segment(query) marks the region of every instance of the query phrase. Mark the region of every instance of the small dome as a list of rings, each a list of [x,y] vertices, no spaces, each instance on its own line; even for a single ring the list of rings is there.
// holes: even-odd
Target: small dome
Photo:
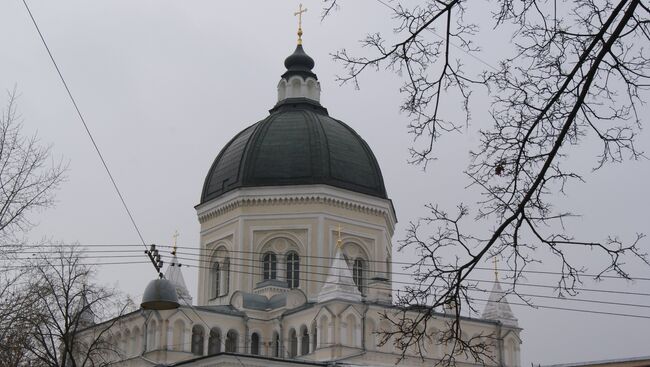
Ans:
[[[326,109],[317,102],[304,98],[290,98],[279,102],[270,112],[269,116],[245,129],[233,138],[221,151],[210,168],[204,183],[201,199],[202,204],[234,189],[244,187],[324,184],[382,198],[387,198],[383,180],[377,160],[368,145],[354,130],[344,123],[329,116]]]
[[[287,70],[282,76],[282,78],[289,79],[293,75],[301,75],[303,78],[312,77],[317,80],[317,77],[312,71],[315,65],[314,60],[310,56],[306,54],[301,44],[298,44],[296,48],[292,54],[285,59],[284,64]]]

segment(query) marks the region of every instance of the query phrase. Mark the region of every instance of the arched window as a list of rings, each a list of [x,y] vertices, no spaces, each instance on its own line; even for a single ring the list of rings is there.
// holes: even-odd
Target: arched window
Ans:
[[[364,272],[365,264],[364,260],[360,258],[356,258],[354,261],[353,266],[353,279],[358,288],[358,289],[363,295],[364,291],[364,276],[365,276]]]
[[[233,330],[229,330],[226,336],[225,351],[231,353],[236,353],[238,348],[238,336],[237,332]]]
[[[324,315],[323,315],[320,320],[320,340],[321,346],[328,347],[329,345],[329,322],[328,318]]]
[[[271,252],[267,252],[263,257],[263,280],[277,279],[277,259],[275,254]]]
[[[208,348],[208,354],[210,355],[215,354],[221,352],[221,333],[219,329],[215,327],[216,328],[211,328],[209,337]]]
[[[276,332],[275,331],[273,335],[272,348],[272,353],[273,357],[280,357],[280,341],[279,334]]]
[[[289,357],[292,358],[296,357],[297,353],[297,337],[295,329],[291,329],[289,332]]]
[[[301,330],[301,355],[304,355],[309,354],[309,335],[308,330],[306,326],[303,326]]]
[[[316,349],[318,344],[317,345],[318,337],[318,333],[316,321],[315,320],[312,324],[311,329],[312,339],[311,350],[313,353]]]
[[[223,262],[222,271],[222,278],[223,282],[222,291],[221,295],[228,295],[229,293],[229,287],[230,275],[229,271],[230,263],[229,258],[225,258]]]
[[[174,322],[172,332],[172,350],[182,351],[184,350],[185,336],[185,325],[183,320],[179,319]]]
[[[349,314],[346,318],[347,329],[346,332],[347,345],[354,347],[357,347],[359,342],[356,337],[357,329],[357,325],[356,318],[353,314]]]
[[[212,266],[211,279],[212,284],[211,287],[211,298],[213,299],[219,296],[220,294],[220,267],[219,262],[215,261]]]
[[[150,351],[156,349],[158,344],[157,341],[158,337],[157,336],[157,324],[155,320],[152,320],[149,324],[147,328],[147,341],[146,345],[147,347],[147,351]]]
[[[126,329],[124,333],[124,352],[126,356],[130,356],[132,354],[131,349],[131,342],[130,344],[131,338],[131,334],[129,329]]]
[[[260,353],[260,337],[258,333],[253,333],[251,337],[251,354],[255,355],[259,355]]]
[[[294,252],[290,252],[287,256],[286,261],[287,283],[289,288],[299,288],[299,258],[298,254]]]
[[[194,325],[192,329],[191,348],[191,352],[195,355],[203,355],[204,335],[204,330],[202,326],[198,325]]]
[[[132,334],[133,352],[134,355],[140,355],[142,351],[141,342],[141,336],[140,329],[136,326],[134,329]]]

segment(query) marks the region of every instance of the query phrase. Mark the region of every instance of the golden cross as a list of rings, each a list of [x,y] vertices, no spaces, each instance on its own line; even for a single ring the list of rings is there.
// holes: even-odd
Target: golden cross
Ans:
[[[338,228],[338,232],[337,245],[337,249],[341,249],[342,244],[341,235],[341,227],[339,223]]]
[[[497,268],[498,260],[496,256],[493,259],[494,266],[495,280],[498,280],[498,270]]]
[[[173,246],[172,255],[174,255],[176,254],[177,246],[177,240],[179,236],[179,234],[177,230],[175,230],[175,231],[172,237],[173,237]]]
[[[301,37],[303,33],[301,25],[302,14],[306,12],[309,9],[305,8],[303,10],[303,6],[301,2],[299,5],[299,10],[296,12],[294,12],[294,16],[296,16],[296,14],[299,18],[298,37],[298,45],[302,45],[302,41]]]

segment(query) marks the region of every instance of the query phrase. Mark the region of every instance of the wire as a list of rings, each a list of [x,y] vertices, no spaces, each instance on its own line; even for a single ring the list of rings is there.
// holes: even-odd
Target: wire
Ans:
[[[640,296],[650,296],[650,293],[635,292],[611,290],[612,289],[599,289],[589,288],[573,287],[572,290],[599,293],[605,293]],[[517,282],[515,286],[520,286],[537,288],[541,288],[557,290],[558,286],[535,283],[529,283]],[[110,255],[106,256],[94,256],[82,257],[85,259],[112,258],[124,258],[135,257],[132,255]],[[468,281],[473,282],[495,283],[495,281],[480,279],[467,278]],[[204,255],[177,251],[176,254],[185,254],[191,256],[205,257],[208,255]],[[139,252],[141,250],[126,250],[122,251],[118,250],[106,250],[105,252]],[[232,259],[246,261],[255,261],[260,262],[260,260],[236,257],[232,257]],[[396,275],[412,276],[414,274],[393,271],[391,274]],[[332,266],[314,264],[310,264],[310,266],[320,268],[329,268]],[[190,259],[181,257],[179,259],[191,261],[206,262],[205,260]],[[411,282],[400,282],[393,279],[393,283],[414,284]],[[13,260],[23,260],[34,259],[32,258],[12,259]],[[103,250],[88,251],[91,252],[104,252]],[[168,254],[161,256],[169,258]],[[634,278],[637,279],[645,279],[643,278]],[[137,245],[129,245],[133,247]],[[618,279],[625,279],[623,278],[615,278]]]
[[[566,308],[554,306],[538,305],[532,305],[525,303],[509,302],[510,304],[537,308],[561,310],[565,310],[605,315],[639,318],[645,318],[650,319],[650,316],[634,314],[627,314],[604,311]],[[565,298],[560,298],[535,294],[517,294],[524,297],[544,298],[556,300],[560,300],[581,302],[632,307],[650,308],[650,306],[644,305],[623,303],[581,299]],[[257,273],[230,268],[229,271],[237,274],[260,275]],[[97,265],[137,264],[147,263],[145,262],[116,262],[112,263],[97,263]],[[326,280],[310,279],[302,279],[303,281],[327,284],[337,284],[334,282],[330,282]],[[183,300],[187,306],[193,310],[206,326],[208,325],[201,317],[196,310],[195,307]],[[489,292],[487,289],[476,288],[469,291],[481,292],[485,293]],[[183,265],[189,267],[209,269],[211,268],[199,265]],[[488,300],[470,297],[470,300],[488,302]],[[304,273],[322,275],[326,273],[318,273],[302,271]],[[380,289],[377,287],[367,286],[366,289]],[[393,281],[393,283],[412,284],[408,282],[401,282]],[[244,264],[233,263],[229,263],[235,266]],[[83,264],[86,265],[95,265],[93,264]]]
[[[584,273],[581,276],[605,279],[637,281],[650,281],[650,277],[631,277],[627,278],[620,276],[604,275]],[[140,246],[135,244],[84,244],[79,247],[129,247]],[[517,270],[518,273],[523,273],[549,275],[562,275],[563,273],[559,272],[532,270]],[[265,252],[234,250],[229,249],[228,252],[237,253],[263,255]],[[334,258],[330,256],[304,255],[299,255],[304,258],[312,258],[330,260]],[[177,244],[176,249],[183,249],[201,252],[200,248],[185,246],[178,246]],[[413,263],[395,261],[391,260],[391,265],[396,265],[413,266]],[[488,271],[494,271],[494,267],[476,267],[473,269]],[[364,261],[371,263],[387,263],[383,260],[364,259]],[[500,272],[515,272],[515,270],[507,268],[497,268],[496,270]],[[209,255],[195,254],[187,252],[176,252],[193,256],[198,256],[205,257]],[[175,246],[169,245],[155,245],[160,248],[172,248]],[[392,271],[391,274],[399,274],[412,275],[412,273],[401,273]],[[428,264],[423,264],[424,267],[431,267],[434,265]],[[19,253],[20,251],[15,252]]]
[[[28,5],[26,0],[22,0],[23,3],[48,54],[65,89],[80,119],[87,134],[90,139],[95,150],[123,206],[143,246],[147,249],[147,245],[137,224],[130,210],[127,205],[125,200],[98,146],[72,93],[58,65],[55,60],[51,51]]]

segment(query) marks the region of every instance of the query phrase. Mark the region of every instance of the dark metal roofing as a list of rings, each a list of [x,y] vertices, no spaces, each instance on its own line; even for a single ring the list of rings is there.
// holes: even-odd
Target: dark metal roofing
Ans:
[[[329,116],[326,109],[317,102],[304,98],[295,98],[282,100],[271,110],[268,117],[241,131],[223,148],[213,163],[206,177],[201,197],[202,204],[236,188],[247,187],[294,185],[325,184],[382,198],[388,198],[386,192],[381,172],[376,159],[368,145],[354,130],[344,123]]]

